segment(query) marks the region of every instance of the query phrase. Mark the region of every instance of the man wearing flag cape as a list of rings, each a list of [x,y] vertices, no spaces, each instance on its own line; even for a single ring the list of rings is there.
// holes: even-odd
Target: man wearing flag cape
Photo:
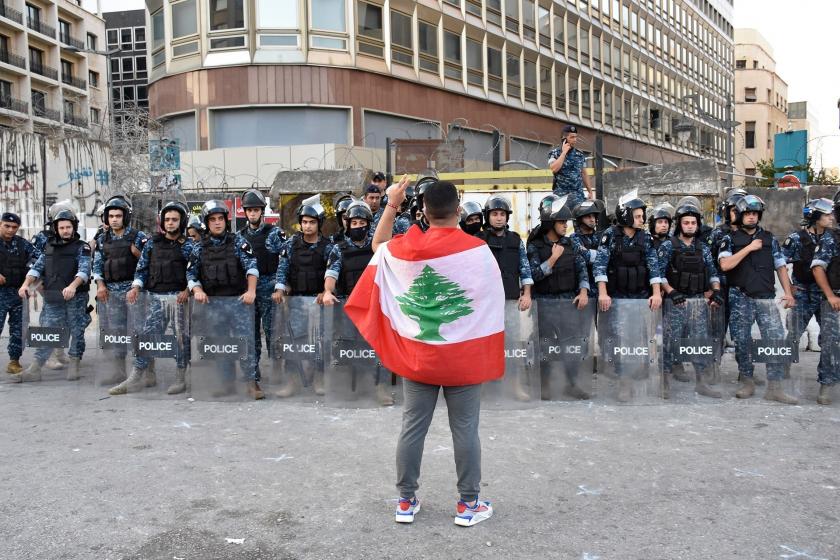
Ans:
[[[460,498],[456,506],[455,525],[472,526],[490,517],[493,511],[490,503],[479,498],[481,474],[481,452],[478,432],[481,384],[502,377],[504,373],[504,293],[500,271],[489,248],[483,241],[460,230],[458,192],[452,183],[437,180],[424,191],[423,212],[430,226],[425,233],[414,224],[405,235],[399,235],[390,240],[393,223],[410,183],[405,176],[402,181],[388,189],[388,203],[384,209],[373,239],[374,255],[345,306],[345,311],[380,358],[385,367],[404,378],[404,404],[402,428],[397,447],[397,485],[400,495],[396,511],[396,522],[411,523],[421,506],[416,493],[424,444],[441,388],[445,397],[452,435]]]

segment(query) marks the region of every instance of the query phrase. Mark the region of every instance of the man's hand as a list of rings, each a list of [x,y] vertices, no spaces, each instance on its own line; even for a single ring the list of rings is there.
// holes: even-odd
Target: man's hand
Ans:
[[[176,299],[176,303],[178,304],[182,304],[186,303],[189,299],[190,295],[189,290],[185,289],[177,294]]]
[[[686,296],[680,292],[673,290],[668,295],[674,305],[680,306],[685,304],[686,300]]]
[[[204,304],[208,303],[209,298],[202,288],[199,286],[197,286],[192,290],[194,298],[197,303]]]
[[[660,295],[652,295],[648,300],[649,304],[649,308],[653,311],[657,310],[661,307],[662,303],[662,299]]]
[[[724,303],[724,299],[721,294],[720,290],[713,290],[711,294],[708,299],[709,299],[709,303],[712,308],[715,309],[722,307]]]
[[[256,290],[248,290],[238,299],[246,305],[251,305],[255,302],[256,296]]]
[[[68,286],[62,290],[62,294],[65,301],[68,301],[72,299],[76,294],[76,289],[72,284]]]
[[[104,282],[100,282],[98,286],[96,294],[96,300],[102,303],[107,303],[109,297],[109,293],[107,288]]]
[[[128,304],[133,305],[137,302],[138,297],[139,293],[139,287],[134,286],[126,293],[126,300]]]
[[[571,144],[567,141],[564,140],[561,147],[561,154],[564,156],[568,154],[568,153],[572,148]]]
[[[551,250],[551,255],[549,259],[549,263],[552,267],[563,254],[565,249],[564,246],[559,243],[553,243]]]
[[[275,290],[273,294],[272,295],[272,301],[276,304],[283,304],[285,295],[283,290]]]
[[[399,183],[394,185],[389,186],[386,190],[386,193],[388,197],[388,203],[398,207],[406,200],[406,191],[410,183],[408,175],[403,175]]]
[[[6,277],[1,274],[0,275],[0,286],[5,285],[6,281]]]
[[[581,290],[579,294],[575,297],[573,301],[576,305],[577,309],[580,310],[584,309],[588,304],[588,294],[586,290]]]
[[[598,300],[598,306],[601,311],[605,312],[609,310],[611,306],[612,298],[608,295],[599,295]]]
[[[795,299],[793,295],[784,294],[780,299],[780,302],[783,303],[784,309],[792,309],[795,305]]]
[[[28,287],[24,285],[23,287],[22,285],[18,291],[18,294],[21,299],[27,299],[28,297]],[[836,298],[839,300],[840,302],[840,298]]]
[[[334,305],[339,301],[333,293],[329,291],[326,291],[321,294],[321,299],[320,304],[327,306],[332,306]]]
[[[747,247],[750,253],[751,252],[761,250],[763,246],[763,241],[760,239],[754,239]]]
[[[522,294],[519,299],[519,311],[527,311],[531,306],[532,301],[531,300],[531,296],[528,294]]]
[[[830,305],[834,311],[840,311],[840,297],[839,297],[835,295],[834,296],[830,296],[827,300]]]

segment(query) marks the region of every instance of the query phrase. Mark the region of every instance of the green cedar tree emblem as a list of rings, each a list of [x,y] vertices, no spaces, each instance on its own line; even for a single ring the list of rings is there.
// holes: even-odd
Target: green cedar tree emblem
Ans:
[[[465,291],[456,283],[449,280],[437,272],[430,266],[426,265],[404,294],[396,297],[404,314],[418,323],[420,328],[416,340],[433,341],[445,341],[439,331],[443,324],[450,323],[470,314],[474,311],[470,305],[473,301],[465,296]]]

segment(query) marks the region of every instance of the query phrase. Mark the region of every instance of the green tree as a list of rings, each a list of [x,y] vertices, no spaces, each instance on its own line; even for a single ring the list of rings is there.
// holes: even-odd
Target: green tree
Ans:
[[[465,291],[456,283],[449,280],[437,272],[430,266],[426,265],[404,294],[396,297],[404,314],[418,323],[420,328],[420,333],[415,337],[419,340],[432,341],[446,341],[439,332],[442,325],[453,322],[459,318],[470,314],[474,311],[469,305],[473,301],[465,296]]]

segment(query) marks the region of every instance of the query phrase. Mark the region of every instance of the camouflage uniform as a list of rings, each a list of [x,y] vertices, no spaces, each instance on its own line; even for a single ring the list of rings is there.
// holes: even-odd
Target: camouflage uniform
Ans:
[[[8,352],[10,360],[17,361],[21,357],[23,349],[22,334],[22,316],[23,304],[18,292],[20,285],[16,286],[4,284],[0,288],[0,333],[4,328],[7,315],[9,324],[9,335]],[[28,241],[17,235],[10,242],[0,239],[0,243],[4,248],[4,252],[13,255],[24,255],[28,264],[40,257],[40,252]],[[26,275],[26,268],[20,271],[20,279]]]
[[[823,317],[820,333],[820,343],[822,349],[817,369],[818,375],[818,382],[822,385],[833,385],[840,382],[840,346],[837,342],[840,338],[840,313],[834,312]],[[840,257],[840,246],[835,239],[833,232],[829,230],[822,235],[816,248],[811,267],[822,267],[826,272],[831,261]],[[823,345],[827,338],[829,343]]]
[[[587,199],[586,197],[582,175],[585,169],[585,164],[586,156],[582,151],[572,148],[567,154],[562,166],[558,172],[554,173],[553,184],[553,193],[559,196],[568,195],[567,203],[571,208]],[[548,161],[549,165],[561,157],[562,148],[553,148],[549,153],[549,157]]]
[[[817,323],[821,326],[821,306],[823,299],[822,291],[815,282],[806,283],[794,273],[791,278],[796,306],[788,316],[789,330],[798,339],[807,327],[812,317],[816,317]],[[802,244],[799,231],[790,234],[782,244],[782,251],[788,263],[798,263],[801,259]],[[821,241],[816,234],[805,229],[815,246]],[[807,263],[809,268],[812,263]]]

